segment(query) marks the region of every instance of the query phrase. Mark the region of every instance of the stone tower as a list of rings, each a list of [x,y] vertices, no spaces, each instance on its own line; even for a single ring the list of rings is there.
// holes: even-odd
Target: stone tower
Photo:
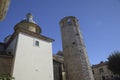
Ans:
[[[81,33],[79,29],[79,24],[77,18],[73,17],[74,16],[71,16],[63,18],[60,22],[61,30],[62,39],[63,49],[63,53],[65,66],[66,76],[66,80],[94,80],[93,76],[89,62],[87,55],[85,46]]]

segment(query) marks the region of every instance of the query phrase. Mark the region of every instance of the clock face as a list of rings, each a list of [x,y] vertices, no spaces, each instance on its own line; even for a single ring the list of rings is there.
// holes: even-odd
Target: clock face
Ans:
[[[68,19],[67,21],[68,25],[71,25],[72,23],[71,19]]]

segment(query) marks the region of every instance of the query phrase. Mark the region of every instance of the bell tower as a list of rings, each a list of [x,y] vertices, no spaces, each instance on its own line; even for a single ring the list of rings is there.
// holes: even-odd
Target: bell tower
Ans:
[[[22,20],[18,23],[16,24],[14,28],[14,32],[11,37],[9,41],[7,40],[10,38],[8,37],[7,36],[6,41],[8,41],[9,45],[8,45],[7,49],[13,50],[14,59],[13,60],[11,71],[11,75],[15,77],[16,80],[54,80],[53,75],[53,67],[52,50],[52,43],[54,40],[41,34],[41,29],[37,23],[33,20],[33,17],[31,13],[28,13],[26,16],[26,18]]]
[[[31,13],[27,13],[29,14],[26,14],[26,18],[22,20],[18,23],[15,25],[14,30],[14,31],[18,31],[16,30],[20,29],[28,31],[33,32],[37,34],[40,34],[41,32],[41,27],[40,29],[39,24],[38,26],[36,22],[35,24],[35,20],[34,22],[33,17]]]
[[[94,80],[93,77],[93,76],[89,62],[88,57],[86,51],[85,45],[83,40],[82,35],[79,29],[79,24],[77,18],[73,16],[69,16],[64,18],[60,21],[61,34],[62,36],[63,52],[65,66],[66,76],[66,80]]]

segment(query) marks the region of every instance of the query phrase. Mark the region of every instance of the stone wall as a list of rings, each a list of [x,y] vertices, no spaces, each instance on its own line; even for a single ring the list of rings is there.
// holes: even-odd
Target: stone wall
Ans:
[[[3,74],[10,74],[10,72],[12,61],[12,56],[4,55],[0,55],[0,75]]]
[[[62,67],[61,69],[61,63],[57,61],[53,60],[53,64],[54,72],[54,80],[62,80],[62,69],[61,71]]]
[[[107,62],[101,62],[101,63],[94,65],[92,65],[92,70],[94,77],[95,80],[115,80],[115,78],[120,78],[118,75],[115,75],[108,69]]]

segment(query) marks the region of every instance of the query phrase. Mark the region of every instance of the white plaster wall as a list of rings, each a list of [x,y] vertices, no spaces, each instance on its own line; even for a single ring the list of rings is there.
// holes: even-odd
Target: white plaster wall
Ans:
[[[20,33],[18,37],[18,42],[16,52],[14,67],[13,72],[13,77],[15,77],[15,80],[53,80],[53,69],[52,54],[52,43],[37,39],[31,36],[26,35],[22,33]],[[39,47],[35,46],[34,43],[35,40],[38,40],[39,42],[40,47],[39,45]]]

